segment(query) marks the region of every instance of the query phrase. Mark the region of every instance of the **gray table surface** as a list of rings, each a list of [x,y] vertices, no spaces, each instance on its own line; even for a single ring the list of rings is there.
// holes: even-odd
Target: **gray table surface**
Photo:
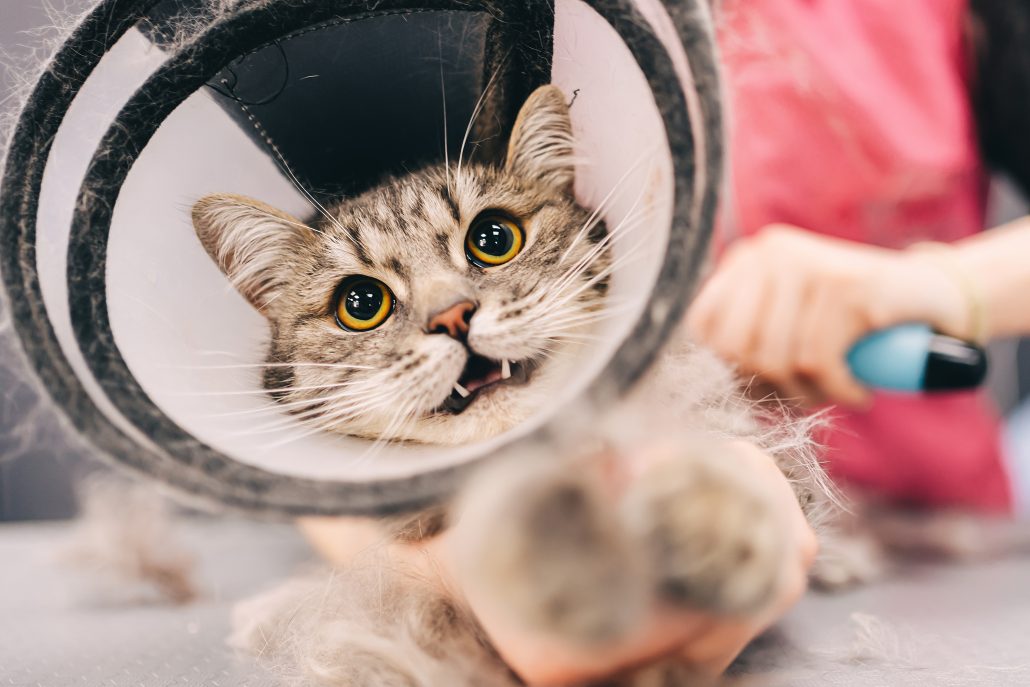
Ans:
[[[181,608],[97,605],[89,603],[79,573],[65,569],[53,560],[68,532],[67,524],[0,525],[0,687],[168,687],[185,685],[209,687],[273,687],[274,681],[252,660],[237,656],[225,645],[231,604],[276,582],[301,565],[311,555],[292,529],[281,525],[207,519],[191,521],[183,531],[200,560],[199,577],[204,593],[202,600]],[[909,566],[877,585],[838,595],[809,594],[778,628],[755,645],[735,667],[733,682],[750,687],[903,687],[919,685],[1030,686],[1030,558],[960,566]]]

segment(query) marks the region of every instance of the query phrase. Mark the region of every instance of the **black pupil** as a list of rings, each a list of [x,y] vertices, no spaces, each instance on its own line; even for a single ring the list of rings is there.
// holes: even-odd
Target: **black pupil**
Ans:
[[[359,320],[372,320],[379,311],[383,303],[383,291],[378,285],[371,282],[362,282],[350,288],[345,297],[346,309],[349,315]]]
[[[479,250],[488,255],[500,257],[506,255],[511,249],[514,239],[511,229],[499,221],[489,220],[481,223],[474,228],[472,234],[472,241]]]

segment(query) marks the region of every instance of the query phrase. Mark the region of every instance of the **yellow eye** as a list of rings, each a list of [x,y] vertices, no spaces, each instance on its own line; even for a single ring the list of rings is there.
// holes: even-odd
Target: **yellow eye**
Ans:
[[[498,215],[484,215],[475,220],[468,231],[466,239],[466,254],[469,261],[480,267],[490,267],[504,264],[512,260],[522,249],[524,242],[524,234],[520,226],[512,220]]]
[[[393,295],[383,283],[370,277],[357,276],[345,279],[338,290],[336,305],[336,318],[342,328],[352,331],[369,331],[379,326],[388,319],[392,312],[394,304]]]

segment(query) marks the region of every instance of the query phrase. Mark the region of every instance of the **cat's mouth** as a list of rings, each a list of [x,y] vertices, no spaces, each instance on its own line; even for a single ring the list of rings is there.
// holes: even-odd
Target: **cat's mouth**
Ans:
[[[441,410],[455,414],[460,414],[483,392],[493,387],[504,384],[522,385],[528,381],[534,365],[531,361],[513,361],[505,360],[497,361],[475,354],[471,354],[462,373],[449,396],[441,406]]]

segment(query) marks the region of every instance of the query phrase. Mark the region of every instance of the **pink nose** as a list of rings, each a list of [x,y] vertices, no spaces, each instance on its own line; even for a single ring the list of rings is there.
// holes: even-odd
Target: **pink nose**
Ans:
[[[471,301],[461,301],[432,316],[429,320],[427,326],[427,331],[432,334],[447,334],[453,338],[458,339],[464,338],[468,331],[471,318],[477,308]]]

